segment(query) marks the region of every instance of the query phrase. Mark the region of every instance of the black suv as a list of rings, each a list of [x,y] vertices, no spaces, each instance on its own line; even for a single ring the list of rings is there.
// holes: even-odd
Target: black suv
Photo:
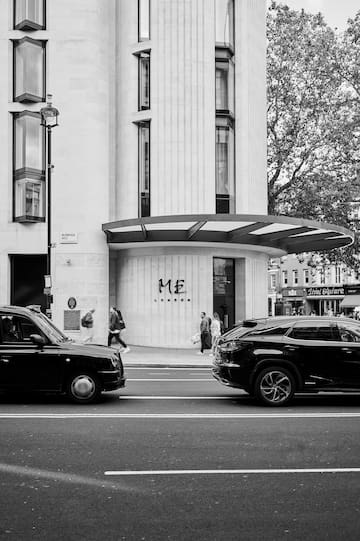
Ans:
[[[99,398],[101,391],[108,391],[117,389],[125,385],[123,365],[119,354],[114,348],[98,345],[88,345],[75,343],[67,337],[43,314],[35,308],[28,307],[4,306],[0,308],[0,390],[4,391],[18,390],[66,393],[73,402],[87,404],[95,401]]]
[[[265,405],[280,406],[289,403],[295,393],[327,391],[360,391],[360,323],[348,318],[301,316],[263,319],[246,321],[241,325],[225,334],[217,347],[212,373],[215,378],[225,385],[241,388],[258,399]]]

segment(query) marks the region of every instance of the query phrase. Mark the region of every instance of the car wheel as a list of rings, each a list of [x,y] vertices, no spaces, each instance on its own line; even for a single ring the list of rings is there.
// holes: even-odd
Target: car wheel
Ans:
[[[80,372],[72,375],[69,379],[66,386],[66,392],[68,396],[73,402],[77,403],[88,404],[94,402],[99,398],[101,391],[101,386],[98,378],[94,375],[90,373],[86,372]]]
[[[269,367],[262,370],[257,377],[254,386],[254,391],[256,398],[266,405],[273,406],[282,406],[288,403],[293,397],[295,390],[295,381],[291,372],[284,368],[280,367]]]

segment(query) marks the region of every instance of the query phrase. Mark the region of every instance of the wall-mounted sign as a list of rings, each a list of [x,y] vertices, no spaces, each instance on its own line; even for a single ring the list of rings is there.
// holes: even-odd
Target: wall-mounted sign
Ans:
[[[77,303],[76,299],[74,297],[70,297],[67,302],[67,304],[70,309],[74,309],[76,307]]]
[[[287,289],[283,289],[282,292],[283,296],[286,297],[303,297],[304,295],[304,289],[302,288],[289,288]]]
[[[171,294],[184,294],[186,293],[185,286],[185,281],[184,279],[180,279],[174,280],[170,279],[165,282],[161,277],[158,282],[158,289],[159,293],[162,293],[163,291],[167,292]]]
[[[79,331],[80,329],[80,310],[65,310],[64,313],[64,330],[67,331]]]
[[[77,244],[78,242],[78,237],[77,233],[60,233],[60,243],[63,244]]]
[[[317,296],[341,296],[345,295],[344,288],[342,287],[311,287],[307,289],[307,295],[308,297]]]

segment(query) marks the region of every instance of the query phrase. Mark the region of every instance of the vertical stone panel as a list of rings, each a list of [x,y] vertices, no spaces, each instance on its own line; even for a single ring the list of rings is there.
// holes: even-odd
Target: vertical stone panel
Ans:
[[[214,93],[214,69],[213,4],[202,0],[153,0],[153,13],[154,37],[152,41],[151,63],[152,85],[152,155],[152,172],[151,187],[153,215],[180,214],[196,212],[212,212],[214,208],[214,132],[215,128]]]

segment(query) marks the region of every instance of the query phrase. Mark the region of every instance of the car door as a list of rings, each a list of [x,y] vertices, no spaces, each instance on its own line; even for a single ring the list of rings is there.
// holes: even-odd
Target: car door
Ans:
[[[350,388],[354,387],[356,388],[360,387],[360,323],[340,319],[337,325],[339,336],[339,341],[338,345],[339,351],[339,357],[341,354],[341,367],[342,373],[346,379],[345,380],[345,385]]]
[[[1,334],[0,353],[0,386],[4,389],[47,390],[59,390],[61,386],[64,362],[59,346],[50,343],[35,323],[25,316],[4,314],[0,312],[0,330]],[[45,338],[46,344],[41,348],[33,344],[30,338],[30,334],[37,334]]]
[[[298,367],[303,377],[307,387],[322,388],[341,388],[344,384],[344,377],[342,365],[342,355],[339,346],[336,324],[329,320],[320,321],[317,319],[296,322],[286,337],[284,337],[285,342],[284,347],[288,357],[292,359]]]

